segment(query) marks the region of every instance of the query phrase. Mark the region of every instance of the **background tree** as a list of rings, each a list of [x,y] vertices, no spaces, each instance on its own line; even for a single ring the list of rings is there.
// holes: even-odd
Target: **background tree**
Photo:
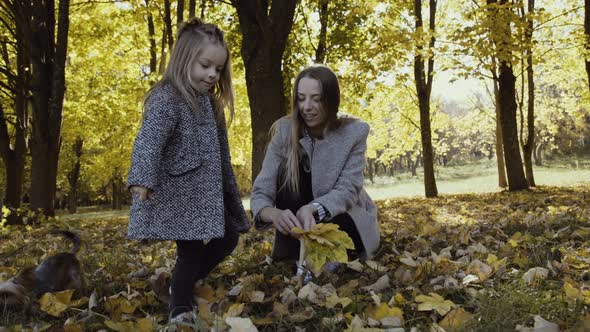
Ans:
[[[521,90],[520,115],[521,113],[520,139],[523,155],[526,177],[527,181],[530,186],[535,186],[532,159],[532,154],[534,147],[535,129],[534,125],[535,119],[535,89],[533,63],[533,17],[535,9],[535,0],[527,0],[527,10],[525,13],[524,4],[521,5],[519,9],[520,15],[525,25],[523,34],[524,38],[523,42],[524,54],[522,58],[522,67],[526,69],[527,101],[527,109],[526,124],[523,119],[524,95],[525,75],[521,74],[521,78],[522,86]],[[528,129],[526,138],[523,136],[524,128]]]
[[[29,23],[15,20],[15,8],[13,4],[4,0],[0,5],[0,15],[6,19],[0,20],[0,29],[2,36],[0,43],[1,52],[0,59],[0,152],[5,168],[4,204],[13,210],[20,208],[23,189],[24,171],[27,134],[28,136],[29,92],[28,88],[30,77],[30,62],[27,56],[26,44],[22,37],[17,38],[17,33],[25,29],[21,25]],[[11,218],[9,222],[14,223],[17,219]]]
[[[523,171],[522,160],[520,153],[516,117],[517,108],[516,99],[515,77],[513,67],[512,49],[513,43],[512,37],[511,24],[514,20],[512,11],[507,0],[500,0],[499,4],[496,0],[487,0],[488,7],[495,20],[497,28],[493,32],[491,37],[498,51],[499,67],[498,84],[499,92],[500,120],[502,131],[504,158],[507,174],[509,191],[527,189],[528,185]]]
[[[424,170],[424,175],[425,197],[436,197],[438,194],[434,172],[434,158],[432,146],[430,112],[430,99],[432,88],[434,65],[434,55],[431,53],[435,45],[435,36],[436,8],[437,4],[437,0],[430,0],[429,5],[429,17],[428,46],[425,48],[419,41],[425,38],[421,37],[425,32],[422,16],[422,0],[415,0],[414,3],[416,38],[418,40],[414,62],[414,72],[416,88],[420,113],[420,128],[422,148],[422,155]],[[424,63],[425,57],[427,60],[427,67]]]
[[[69,0],[59,0],[56,9],[54,1],[23,1],[5,2],[6,7],[10,8],[16,23],[20,28],[16,31],[16,38],[24,43],[25,58],[30,62],[30,86],[28,87],[32,102],[31,113],[31,123],[32,133],[30,142],[31,156],[31,180],[30,197],[31,209],[42,209],[46,215],[54,215],[54,210],[53,206],[56,188],[57,169],[61,140],[62,108],[65,91],[65,66],[69,26]],[[56,20],[56,10],[58,14]]]
[[[232,4],[235,8],[238,16],[242,38],[241,54],[244,64],[248,95],[250,105],[252,130],[252,179],[254,179],[260,170],[264,154],[269,129],[276,120],[287,113],[282,73],[282,61],[286,43],[292,27],[295,8],[298,1],[279,1],[231,0]]]

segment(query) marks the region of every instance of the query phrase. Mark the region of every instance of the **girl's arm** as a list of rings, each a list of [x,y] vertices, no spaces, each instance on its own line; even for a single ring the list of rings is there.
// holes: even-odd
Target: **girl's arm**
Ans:
[[[177,106],[165,97],[157,94],[157,91],[147,103],[140,129],[136,137],[133,149],[130,168],[127,183],[127,188],[134,186],[141,186],[153,191],[158,184],[159,173],[164,148],[176,125],[178,118]]]

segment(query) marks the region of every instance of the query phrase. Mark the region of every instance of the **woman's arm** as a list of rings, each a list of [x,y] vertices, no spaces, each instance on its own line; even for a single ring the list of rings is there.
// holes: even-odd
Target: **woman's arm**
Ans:
[[[369,132],[369,125],[363,122],[358,122],[359,130],[358,139],[352,147],[348,154],[348,157],[340,174],[333,188],[324,195],[316,198],[313,202],[316,202],[322,205],[330,216],[335,216],[343,213],[350,209],[358,199],[363,186],[364,177],[363,173],[365,166],[365,154],[367,147],[367,139]]]
[[[279,119],[275,125],[277,126],[267,149],[261,170],[254,182],[250,202],[252,215],[254,216],[255,227],[260,230],[266,229],[274,225],[278,230],[284,234],[290,233],[290,229],[294,227],[301,227],[298,220],[292,212],[288,210],[275,209],[279,169],[285,158],[284,153],[288,138],[288,128],[283,119]]]

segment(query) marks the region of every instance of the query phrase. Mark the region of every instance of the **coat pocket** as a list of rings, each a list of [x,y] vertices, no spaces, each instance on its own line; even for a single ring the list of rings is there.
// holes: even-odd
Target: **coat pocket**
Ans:
[[[200,153],[197,149],[193,149],[197,151],[187,152],[189,151],[181,151],[175,156],[170,161],[166,167],[165,171],[170,175],[174,176],[178,176],[182,175],[199,167],[202,163],[202,159]]]

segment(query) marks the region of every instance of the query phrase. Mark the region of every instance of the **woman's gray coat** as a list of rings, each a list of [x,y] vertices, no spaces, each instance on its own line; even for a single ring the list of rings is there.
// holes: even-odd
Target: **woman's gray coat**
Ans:
[[[171,84],[165,84],[158,87],[147,100],[142,124],[135,141],[127,184],[127,188],[135,185],[147,187],[153,191],[153,198],[141,202],[137,195],[133,195],[128,232],[128,237],[139,239],[202,240],[224,237],[226,220],[228,226],[239,232],[248,231],[249,223],[242,204],[231,163],[225,123],[217,126],[209,95],[199,94],[199,112],[192,110],[188,103]]]
[[[315,202],[322,204],[332,217],[346,212],[352,217],[358,230],[364,246],[366,258],[370,258],[379,246],[380,236],[376,207],[374,203],[366,192],[363,187],[366,145],[369,128],[368,124],[357,119],[345,118],[337,129],[332,131],[326,131],[324,138],[316,141],[312,152],[311,142],[303,137],[299,142],[310,158],[311,162],[312,189]],[[273,136],[267,150],[261,170],[254,183],[250,202],[252,214],[256,216],[264,207],[274,207],[277,190],[279,165],[286,160],[287,152],[286,147],[290,138],[291,124],[291,118],[287,116],[278,120],[277,132]]]

